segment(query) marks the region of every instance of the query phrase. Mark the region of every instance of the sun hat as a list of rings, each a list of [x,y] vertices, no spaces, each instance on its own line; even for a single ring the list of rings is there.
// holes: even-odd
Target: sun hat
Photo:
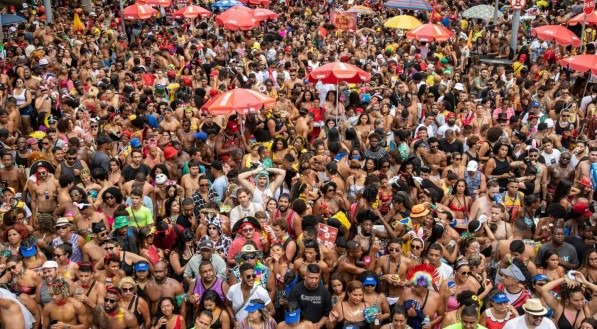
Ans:
[[[531,298],[526,301],[522,308],[525,312],[529,314],[538,316],[542,316],[548,313],[548,309],[544,307],[540,300],[535,298]]]
[[[114,230],[123,228],[124,227],[129,226],[129,222],[127,217],[125,216],[117,216],[114,221],[113,228]]]
[[[411,210],[411,214],[410,217],[413,218],[417,218],[426,216],[429,214],[429,210],[425,204],[418,204],[414,206],[413,206]]]
[[[248,254],[253,253],[258,257],[256,258],[261,258],[263,257],[263,253],[261,251],[257,250],[253,244],[249,243],[243,246],[239,252],[235,255],[234,259],[235,259],[237,263],[239,263],[243,260],[241,256]]]

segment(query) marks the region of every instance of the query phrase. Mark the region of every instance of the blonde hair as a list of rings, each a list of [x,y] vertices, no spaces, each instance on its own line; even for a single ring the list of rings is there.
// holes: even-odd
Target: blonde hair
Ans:
[[[120,280],[120,281],[118,286],[121,290],[125,284],[129,284],[133,286],[134,289],[137,289],[137,284],[132,277],[128,276],[126,276]]]

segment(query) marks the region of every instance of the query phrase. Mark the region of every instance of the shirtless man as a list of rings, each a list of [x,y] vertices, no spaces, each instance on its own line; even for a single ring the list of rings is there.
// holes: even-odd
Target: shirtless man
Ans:
[[[491,208],[491,212],[489,222],[491,224],[495,224],[497,228],[493,233],[494,237],[495,237],[494,248],[500,240],[510,239],[512,236],[512,228],[511,224],[504,221],[504,217],[505,209],[504,205],[500,203],[501,204],[493,204]],[[519,212],[522,213],[522,207],[520,207]]]
[[[94,280],[100,283],[103,283],[107,288],[119,285],[120,280],[126,276],[125,272],[120,268],[120,259],[119,255],[115,254],[108,254],[104,259],[102,265],[105,269],[98,271],[96,271],[94,275]],[[98,267],[99,263],[95,266]]]
[[[545,200],[547,196],[548,170],[547,166],[538,161],[539,157],[539,150],[535,148],[531,148],[528,152],[529,162],[530,160],[530,166],[534,167],[536,171],[535,180],[535,185],[534,194],[540,194],[543,200]],[[511,168],[521,165],[520,164],[523,162],[517,161],[509,163]]]
[[[13,97],[8,97],[6,103],[6,110],[8,113],[8,117],[9,125],[13,126],[16,129],[20,127],[21,127],[21,118],[19,110],[16,104],[17,104],[16,99]],[[9,128],[9,132],[10,134],[10,130]]]
[[[23,71],[24,82],[26,87],[33,93],[31,94],[36,94],[36,93],[39,88],[41,84],[40,81],[42,80],[38,77],[36,77],[32,76],[31,71],[29,67],[25,67]]]
[[[119,302],[122,296],[121,289],[112,287],[106,291],[105,303],[102,306],[98,304],[95,308],[95,313],[97,316],[97,322],[100,329],[136,329],[140,327],[133,313],[119,306]]]
[[[504,256],[511,253],[510,248],[511,243],[516,240],[520,240],[524,241],[523,236],[528,228],[523,219],[520,219],[513,223],[512,228],[512,235],[509,239],[498,240],[496,246],[495,251],[493,255],[496,261],[502,260]],[[529,240],[530,243],[525,245],[524,255],[529,259],[534,259],[535,255],[534,248],[534,244],[533,240]]]
[[[291,100],[287,98],[287,94],[285,90],[281,89],[278,93],[278,99],[275,106],[280,109],[283,113],[287,113],[288,118],[291,120],[296,120],[296,119],[299,115],[297,108],[295,106]]]
[[[71,295],[77,300],[85,305],[87,317],[87,319],[94,319],[94,311],[97,306],[104,303],[104,298],[106,295],[106,288],[104,284],[93,279],[93,267],[91,263],[84,262],[79,265],[77,276],[79,280],[71,284],[70,291]]]
[[[164,111],[164,119],[160,122],[159,126],[165,131],[171,132],[172,133],[176,133],[181,127],[181,125],[179,121],[173,116],[173,112],[171,108],[170,107],[166,107]]]
[[[122,186],[122,192],[124,196],[130,195],[131,191],[135,189],[141,189],[143,194],[151,197],[155,188],[148,182],[147,182],[145,174],[139,171],[135,177],[135,179],[127,182]]]
[[[2,328],[21,329],[30,329],[25,327],[25,319],[22,311],[17,301],[6,298],[0,298],[0,323]]]
[[[405,288],[403,293],[400,298],[402,306],[405,307],[407,319],[417,317],[417,310],[412,302],[415,301],[420,305],[422,313],[431,320],[427,328],[433,328],[441,323],[443,319],[445,311],[442,300],[437,292],[428,288],[434,283],[430,282],[425,282],[417,281],[412,283],[412,288]]]
[[[591,166],[593,163],[597,163],[597,147],[590,147],[589,150],[589,158],[579,162],[576,168],[575,175],[575,180],[577,181],[585,177],[590,177],[590,170]]]
[[[62,279],[56,279],[49,283],[49,289],[52,300],[51,302],[44,306],[42,314],[43,314],[43,320],[42,324],[44,329],[55,328],[88,329],[91,319],[87,319],[85,305],[73,297],[70,297],[68,283]]]
[[[32,221],[31,225],[35,226],[38,217],[42,216],[52,218],[52,213],[58,206],[57,195],[58,197],[59,185],[58,180],[52,176],[44,165],[39,165],[35,174],[37,180],[28,185],[31,195],[31,201]]]
[[[79,230],[83,232],[88,232],[92,225],[92,224],[100,222],[108,223],[107,217],[102,213],[98,212],[93,209],[92,205],[80,205],[80,209],[79,214],[74,216],[75,227]]]
[[[17,193],[22,192],[24,188],[26,181],[25,174],[23,169],[15,167],[14,155],[10,152],[4,152],[2,155],[2,163],[4,164],[4,168],[0,170],[0,175],[1,179],[6,181],[6,187],[13,187]]]
[[[298,270],[299,273],[302,278],[306,278],[307,272],[307,266],[313,263],[318,265],[321,269],[322,278],[324,283],[327,285],[329,280],[330,270],[327,264],[321,258],[321,254],[319,250],[319,245],[316,240],[305,240],[304,243],[304,251],[302,257],[295,260],[294,263],[294,268]]]
[[[447,157],[445,153],[439,149],[439,141],[436,137],[432,137],[427,140],[430,148],[429,152],[422,154],[423,158],[428,166],[432,169],[432,175],[438,177],[439,177],[443,167],[444,169],[447,165]]]
[[[320,187],[320,191],[322,195],[314,204],[313,209],[313,215],[318,215],[322,214],[326,218],[327,218],[335,214],[339,211],[349,209],[350,205],[348,204],[348,200],[341,195],[341,191],[338,191],[335,183],[330,181],[326,182]]]
[[[300,136],[307,140],[309,132],[313,129],[313,114],[306,109],[301,109],[298,111],[300,116],[296,119],[295,123],[295,127],[297,136]]]
[[[181,180],[181,184],[185,191],[185,198],[191,198],[194,192],[199,189],[199,183],[198,179],[200,171],[199,168],[199,163],[196,161],[189,161],[189,173],[184,175]]]
[[[184,149],[189,149],[194,146],[194,135],[196,132],[195,130],[191,129],[191,120],[188,118],[183,118],[182,121],[182,128],[177,131],[177,136],[180,141],[182,144]]]
[[[499,198],[499,184],[495,181],[490,181],[487,185],[487,194],[478,198],[473,202],[469,215],[469,221],[476,219],[481,215],[486,215],[489,219],[491,216],[491,207],[497,195]]]
[[[561,153],[558,163],[548,167],[548,175],[549,181],[547,189],[549,194],[555,192],[555,188],[561,179],[574,180],[574,167],[571,163],[571,159],[572,155],[568,151]]]
[[[389,254],[379,257],[375,264],[375,272],[379,277],[388,300],[389,305],[392,306],[397,303],[404,290],[404,283],[407,271],[412,265],[411,260],[401,256],[402,250],[401,240],[397,239],[392,239],[388,244],[387,249]]]
[[[358,276],[364,273],[366,270],[363,263],[360,262],[363,252],[360,245],[354,241],[349,241],[346,245],[347,253],[345,256],[340,258],[338,262],[337,272],[340,273],[347,283],[353,280]]]
[[[186,314],[186,302],[182,299],[179,298],[184,294],[184,288],[179,282],[167,276],[168,272],[166,262],[160,261],[154,265],[152,272],[154,280],[147,283],[144,290],[148,297],[151,307],[152,315],[157,311],[157,302],[163,297],[170,297],[176,300],[176,301],[180,306],[180,314]]]
[[[478,104],[475,110],[475,114],[474,118],[472,122],[473,130],[473,134],[479,134],[480,132],[480,128],[484,125],[486,125],[491,126],[492,118],[487,114],[485,109],[483,105],[482,104]]]

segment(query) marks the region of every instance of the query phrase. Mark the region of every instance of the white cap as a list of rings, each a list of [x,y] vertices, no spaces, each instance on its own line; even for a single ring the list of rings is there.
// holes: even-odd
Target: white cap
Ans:
[[[45,261],[42,266],[41,268],[43,269],[48,268],[58,268],[58,265],[56,261]]]
[[[428,70],[435,70],[435,65],[433,64],[429,64],[427,67]]]
[[[155,180],[156,184],[161,185],[165,183],[166,183],[167,179],[168,179],[166,175],[164,174],[157,174]]]
[[[467,171],[476,172],[478,168],[478,163],[476,161],[472,160],[468,162],[466,169]]]
[[[464,85],[461,83],[456,83],[453,89],[460,91],[465,91]]]
[[[40,66],[44,65],[48,65],[49,63],[47,59],[45,58],[43,58],[39,60],[38,65]]]
[[[486,222],[487,222],[488,218],[485,214],[483,214],[479,216],[477,220],[482,224]]]
[[[548,129],[549,128],[553,128],[554,126],[554,121],[550,118],[547,119],[543,122],[546,123]]]

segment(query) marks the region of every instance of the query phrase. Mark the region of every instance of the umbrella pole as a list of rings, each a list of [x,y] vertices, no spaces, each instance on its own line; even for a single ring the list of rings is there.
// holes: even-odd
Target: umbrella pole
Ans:
[[[581,54],[584,52],[585,44],[585,38],[584,36],[585,32],[585,28],[587,20],[587,15],[585,12],[581,33],[581,43],[580,52]],[[584,98],[584,94],[583,92],[583,96]]]
[[[339,107],[338,109],[339,99],[339,91],[338,82],[337,80],[336,87],[336,107],[335,111],[336,113],[336,127],[338,127]]]

